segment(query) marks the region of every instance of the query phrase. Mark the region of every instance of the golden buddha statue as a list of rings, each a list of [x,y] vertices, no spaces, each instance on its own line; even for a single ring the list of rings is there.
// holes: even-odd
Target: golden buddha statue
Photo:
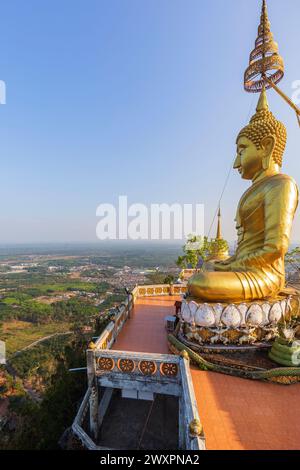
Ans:
[[[286,143],[286,130],[284,125],[275,118],[269,109],[265,89],[263,89],[254,115],[249,123],[239,134],[237,140],[237,156],[233,167],[238,170],[242,178],[253,181],[251,187],[245,192],[240,201],[237,209],[236,222],[238,237],[238,243],[235,255],[226,260],[213,263],[213,271],[197,273],[188,281],[188,291],[190,296],[205,302],[241,302],[262,299],[275,298],[285,286],[285,255],[288,249],[293,218],[298,204],[298,188],[294,180],[290,177],[281,173],[282,159]]]

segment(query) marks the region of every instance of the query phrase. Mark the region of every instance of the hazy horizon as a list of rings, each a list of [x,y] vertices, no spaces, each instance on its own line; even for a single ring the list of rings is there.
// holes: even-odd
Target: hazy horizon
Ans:
[[[37,253],[40,249],[44,250],[53,250],[57,249],[61,250],[84,249],[82,248],[95,249],[127,249],[131,248],[135,249],[139,248],[143,249],[146,248],[148,249],[153,247],[160,248],[180,248],[185,244],[185,240],[179,241],[144,241],[146,240],[133,241],[129,240],[125,241],[118,240],[116,241],[101,241],[91,242],[87,241],[69,242],[65,241],[53,242],[46,242],[6,243],[0,242],[0,252],[6,249],[16,249],[35,250],[34,253]],[[236,241],[228,242],[231,250],[235,247]],[[300,242],[291,242],[290,247],[300,246]]]

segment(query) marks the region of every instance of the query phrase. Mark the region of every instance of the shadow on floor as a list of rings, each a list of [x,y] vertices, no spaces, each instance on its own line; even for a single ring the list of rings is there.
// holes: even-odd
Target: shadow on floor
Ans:
[[[135,450],[139,449],[148,450],[174,450],[178,449],[178,414],[179,410],[177,397],[155,394],[154,401],[139,400],[135,399],[122,398],[120,390],[115,390],[108,409],[99,432],[98,445],[112,449],[118,449]]]

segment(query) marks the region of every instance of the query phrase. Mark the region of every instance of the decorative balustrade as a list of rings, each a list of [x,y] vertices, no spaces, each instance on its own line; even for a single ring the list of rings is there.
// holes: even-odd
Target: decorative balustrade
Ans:
[[[117,388],[122,389],[132,389],[142,392],[158,393],[177,396],[179,401],[179,449],[205,450],[205,439],[203,433],[198,431],[202,429],[200,422],[189,367],[188,360],[178,356],[173,355],[151,354],[110,350],[112,346],[134,307],[134,303],[138,298],[165,295],[183,295],[186,291],[186,286],[182,284],[174,285],[158,285],[136,286],[128,297],[125,302],[120,305],[114,319],[110,322],[97,340],[93,348],[87,350],[87,359],[88,389],[82,402],[72,427],[73,432],[86,448],[90,450],[98,450],[103,449],[95,444],[100,424],[99,419],[99,409],[98,386],[105,387],[107,391]]]
[[[181,398],[179,402],[180,407],[179,414],[180,414],[179,421],[181,423],[179,440],[183,443],[183,448],[196,451],[199,450],[206,450],[205,438],[202,424],[201,424],[195,395],[193,385],[188,359],[183,359],[180,361],[181,383],[181,390],[182,388]]]
[[[180,279],[183,279],[181,280],[186,281],[191,277],[197,272],[200,270],[194,269],[183,269],[180,274]]]
[[[114,382],[114,387],[118,383],[126,381],[139,381],[141,380],[149,385],[150,383],[162,385],[162,389],[165,384],[169,384],[168,390],[174,395],[178,395],[178,385],[180,382],[180,373],[179,366],[180,358],[174,355],[152,354],[118,351],[104,351],[96,350],[94,356],[95,363],[94,368],[96,375],[105,386],[110,386],[105,378],[109,372],[109,383]],[[171,390],[173,386],[174,390]]]
[[[75,436],[79,439],[83,446],[89,450],[96,450],[98,449],[94,442],[84,430],[84,422],[89,412],[90,404],[91,388],[90,386],[87,390],[74,421],[72,425],[72,430]]]
[[[185,284],[164,284],[160,285],[149,285],[139,286],[137,287],[138,291],[138,297],[164,296],[173,295],[183,295],[187,290],[187,288]]]
[[[152,285],[136,286],[130,294],[129,299],[126,299],[118,308],[118,312],[110,323],[106,327],[95,343],[95,348],[101,350],[110,349],[128,318],[134,306],[135,301],[139,298],[143,297],[177,295],[183,295],[187,289],[186,285],[182,284],[164,284],[160,285]]]
[[[118,307],[118,312],[115,317],[106,327],[100,336],[95,343],[95,349],[110,349],[112,345],[115,341],[119,333],[127,320],[134,305],[133,299],[127,299]]]
[[[85,395],[72,425],[72,429],[73,433],[76,437],[81,443],[84,448],[88,450],[112,450],[110,449],[101,447],[96,445],[93,440],[85,430],[85,422],[87,418],[90,411],[90,405],[92,392],[92,388],[89,386]]]
[[[179,449],[205,450],[205,439],[199,417],[189,366],[189,361],[180,356],[160,354],[150,354],[133,352],[109,350],[88,350],[88,374],[90,383],[98,382],[101,387],[106,387],[107,390],[118,389],[134,390],[138,392],[148,392],[176,396],[179,401]],[[193,423],[197,424],[197,431],[193,430]]]
[[[182,295],[186,293],[187,291],[187,286],[184,284],[175,284],[171,286],[171,295]]]

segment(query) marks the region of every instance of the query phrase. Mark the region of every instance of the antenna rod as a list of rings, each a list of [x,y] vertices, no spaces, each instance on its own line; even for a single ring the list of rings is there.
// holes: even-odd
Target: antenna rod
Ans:
[[[83,367],[79,368],[75,368],[69,369],[69,373],[70,372],[86,371],[87,369],[87,367]]]

